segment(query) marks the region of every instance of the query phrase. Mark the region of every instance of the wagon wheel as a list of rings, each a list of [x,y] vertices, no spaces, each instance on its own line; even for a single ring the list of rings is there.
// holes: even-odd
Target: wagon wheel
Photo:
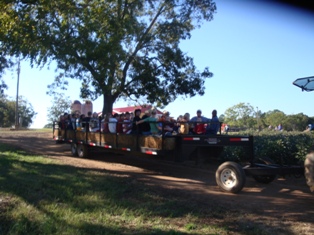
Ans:
[[[78,144],[77,147],[77,156],[81,158],[87,158],[88,156],[88,150],[89,150],[87,145],[82,144]]]
[[[225,162],[219,166],[216,172],[215,179],[216,177],[216,182],[220,188],[224,191],[233,193],[237,193],[241,191],[245,184],[246,178],[244,170],[243,171],[242,166],[237,163],[229,161]]]
[[[78,156],[78,147],[76,143],[71,143],[71,154],[74,156]]]
[[[252,175],[252,176],[257,182],[266,184],[270,183],[276,179],[277,177],[276,173],[275,175]],[[275,164],[273,160],[267,157],[260,157],[262,158],[258,158],[256,162],[257,163],[268,165],[270,165]]]

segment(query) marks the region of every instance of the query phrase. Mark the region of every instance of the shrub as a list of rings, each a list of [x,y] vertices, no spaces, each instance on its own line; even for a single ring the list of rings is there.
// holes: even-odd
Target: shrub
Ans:
[[[263,132],[245,131],[247,132],[238,133],[238,135],[254,135],[254,154],[255,158],[262,157],[267,157],[272,159],[275,163],[287,165],[303,164],[306,155],[310,149],[314,144],[314,134],[307,132],[308,133],[302,132]],[[221,157],[224,161],[229,160],[235,161],[239,162],[248,160],[247,158],[248,154],[244,148],[236,147],[225,147]]]

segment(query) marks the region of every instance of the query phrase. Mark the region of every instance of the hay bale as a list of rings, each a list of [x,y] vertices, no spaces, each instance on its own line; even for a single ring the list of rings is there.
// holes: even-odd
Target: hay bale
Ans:
[[[100,142],[100,133],[98,132],[99,133],[95,132],[89,132],[87,135],[88,141],[99,144]]]
[[[159,150],[161,149],[162,145],[162,139],[161,137],[149,136],[140,136],[139,141],[140,147],[153,148]]]
[[[108,145],[115,146],[116,146],[116,134],[108,133],[103,133],[101,139],[102,144],[104,144],[104,143]]]
[[[133,149],[136,149],[137,145],[137,140],[136,136],[125,134],[119,134],[117,137],[117,147],[125,147]]]
[[[85,137],[86,133],[82,131],[77,131],[76,134],[76,140],[81,141],[85,141]]]
[[[67,130],[66,133],[66,139],[75,139],[75,131],[73,130]]]

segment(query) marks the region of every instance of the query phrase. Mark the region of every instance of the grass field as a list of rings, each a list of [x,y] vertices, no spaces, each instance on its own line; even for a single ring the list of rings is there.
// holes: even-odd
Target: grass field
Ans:
[[[222,209],[217,206],[213,208],[201,208],[193,202],[188,203],[178,195],[161,192],[148,188],[126,175],[114,175],[98,170],[91,170],[58,164],[58,161],[38,156],[29,155],[25,152],[0,144],[0,234],[115,234],[229,234],[228,225],[223,222],[224,214]]]
[[[281,227],[269,227],[264,223],[252,220],[252,215],[249,213],[227,208],[210,201],[206,203],[195,200],[190,196],[187,198],[179,192],[153,187],[137,181],[134,177],[126,174],[108,172],[104,170],[81,168],[69,165],[63,165],[57,160],[45,157],[32,155],[26,152],[0,143],[0,235],[27,234],[27,235],[58,234],[80,235],[103,234],[147,235],[152,234],[209,234],[229,235],[242,234],[253,235],[283,234],[293,234]]]

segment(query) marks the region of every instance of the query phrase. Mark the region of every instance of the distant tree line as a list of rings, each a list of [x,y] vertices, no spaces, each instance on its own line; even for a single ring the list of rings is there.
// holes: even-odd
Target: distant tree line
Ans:
[[[228,124],[231,128],[236,127],[244,129],[248,129],[265,130],[265,129],[272,130],[277,130],[277,126],[281,125],[284,131],[304,131],[309,123],[314,123],[314,117],[310,117],[302,113],[287,115],[283,112],[277,109],[267,112],[263,112],[256,107],[255,108],[248,103],[240,103],[227,109],[224,114],[219,117],[220,121]]]
[[[11,127],[15,125],[16,113],[16,101],[11,99],[4,95],[3,95],[1,96],[0,97],[0,127]],[[35,119],[36,113],[32,106],[24,97],[20,96],[19,99],[18,108],[19,126],[22,127],[29,127],[33,122],[34,117]]]

